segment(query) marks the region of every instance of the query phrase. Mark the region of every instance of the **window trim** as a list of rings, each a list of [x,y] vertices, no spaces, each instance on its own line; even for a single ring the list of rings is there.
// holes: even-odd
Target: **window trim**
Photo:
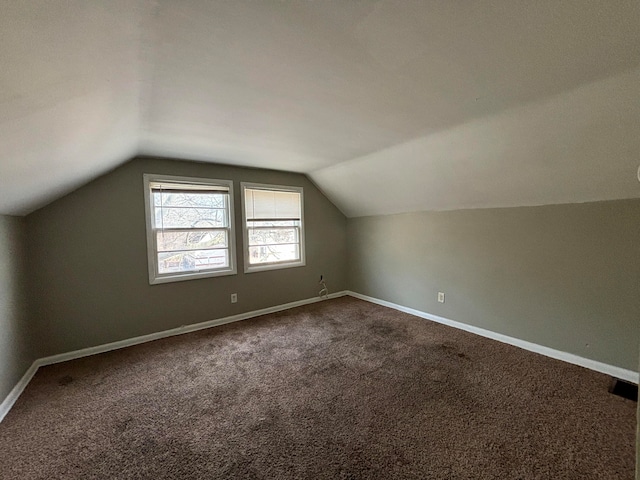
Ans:
[[[266,184],[247,182],[240,182],[241,198],[242,221],[243,239],[244,273],[252,273],[264,271],[306,266],[305,241],[304,200],[304,194],[303,187]],[[250,265],[249,258],[249,247],[248,230],[245,203],[245,188],[291,192],[300,193],[300,206],[301,210],[300,221],[300,260],[256,265]]]
[[[143,174],[147,252],[149,284],[151,285],[190,280],[231,275],[237,274],[235,225],[233,181],[207,178],[152,174]],[[158,271],[156,242],[154,234],[155,233],[153,223],[154,216],[151,203],[151,182],[163,182],[181,184],[211,186],[220,186],[228,188],[229,202],[229,267],[224,269],[208,270],[196,272],[190,272],[166,274],[159,274]]]

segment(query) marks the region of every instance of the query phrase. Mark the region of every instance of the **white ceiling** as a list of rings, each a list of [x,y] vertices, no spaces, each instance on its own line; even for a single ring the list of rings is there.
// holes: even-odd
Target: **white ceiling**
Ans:
[[[349,216],[424,210],[543,204],[640,197],[640,184],[635,179],[640,157],[640,4],[637,0],[607,2],[583,0],[366,1],[322,0],[102,0],[44,0],[27,2],[3,1],[0,25],[0,213],[26,214],[138,154],[156,155],[304,172]]]

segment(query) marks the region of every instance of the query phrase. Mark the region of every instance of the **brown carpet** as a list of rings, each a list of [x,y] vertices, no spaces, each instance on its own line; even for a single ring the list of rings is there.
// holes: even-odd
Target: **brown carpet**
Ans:
[[[606,376],[346,296],[250,320],[60,364],[41,369],[0,426],[0,477],[4,479],[184,478],[207,479],[395,479],[632,479],[634,468],[635,403],[609,394]]]

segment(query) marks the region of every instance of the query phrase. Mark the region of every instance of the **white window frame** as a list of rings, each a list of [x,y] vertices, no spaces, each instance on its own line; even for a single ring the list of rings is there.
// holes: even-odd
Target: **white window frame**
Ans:
[[[306,265],[305,246],[304,198],[303,187],[241,182],[241,203],[243,228],[244,272],[249,273],[280,269],[299,267]],[[299,237],[300,241],[300,260],[291,261],[268,263],[257,265],[251,265],[249,261],[249,242],[245,203],[245,188],[290,192],[295,192],[300,194],[300,233]]]
[[[237,274],[236,257],[235,223],[233,181],[227,180],[212,179],[166,175],[148,174],[143,174],[145,210],[147,241],[148,266],[149,281],[150,285],[204,278],[231,275]],[[189,272],[162,274],[158,273],[157,256],[155,217],[152,204],[151,187],[152,182],[163,182],[190,185],[217,186],[228,188],[229,198],[228,206],[229,212],[229,267],[221,269],[213,269],[194,272]]]

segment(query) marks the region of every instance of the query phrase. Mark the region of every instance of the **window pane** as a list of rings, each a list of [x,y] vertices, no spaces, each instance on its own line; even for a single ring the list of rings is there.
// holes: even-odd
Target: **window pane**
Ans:
[[[234,220],[229,212],[233,207],[233,182],[225,180],[211,180],[200,178],[179,177],[145,174],[144,179],[147,190],[149,203],[147,207],[147,233],[148,245],[154,250],[150,252],[149,273],[149,284],[172,282],[194,278],[232,274],[236,274],[233,232]]]
[[[169,191],[160,192],[156,191],[153,192],[154,206],[161,206],[170,207],[174,206],[181,207],[197,207],[220,208],[226,208],[226,200],[229,194],[216,192],[214,193],[177,193]]]
[[[299,260],[300,259],[299,248],[299,244],[293,244],[289,245],[273,245],[253,246],[249,247],[249,262],[251,265]]]
[[[223,209],[197,208],[177,208],[155,207],[155,224],[156,228],[186,228],[209,227],[227,227],[227,212]]]
[[[248,230],[249,236],[249,245],[258,245],[285,244],[298,243],[299,241],[297,228],[251,228]]]
[[[229,268],[229,253],[228,249],[217,249],[215,250],[187,251],[183,252],[163,252],[158,254],[158,273],[163,274],[189,272],[211,269],[225,268]]]
[[[227,230],[207,231],[201,231],[196,230],[188,232],[157,231],[157,249],[159,252],[180,250],[199,250],[209,248],[223,248],[228,246]]]

